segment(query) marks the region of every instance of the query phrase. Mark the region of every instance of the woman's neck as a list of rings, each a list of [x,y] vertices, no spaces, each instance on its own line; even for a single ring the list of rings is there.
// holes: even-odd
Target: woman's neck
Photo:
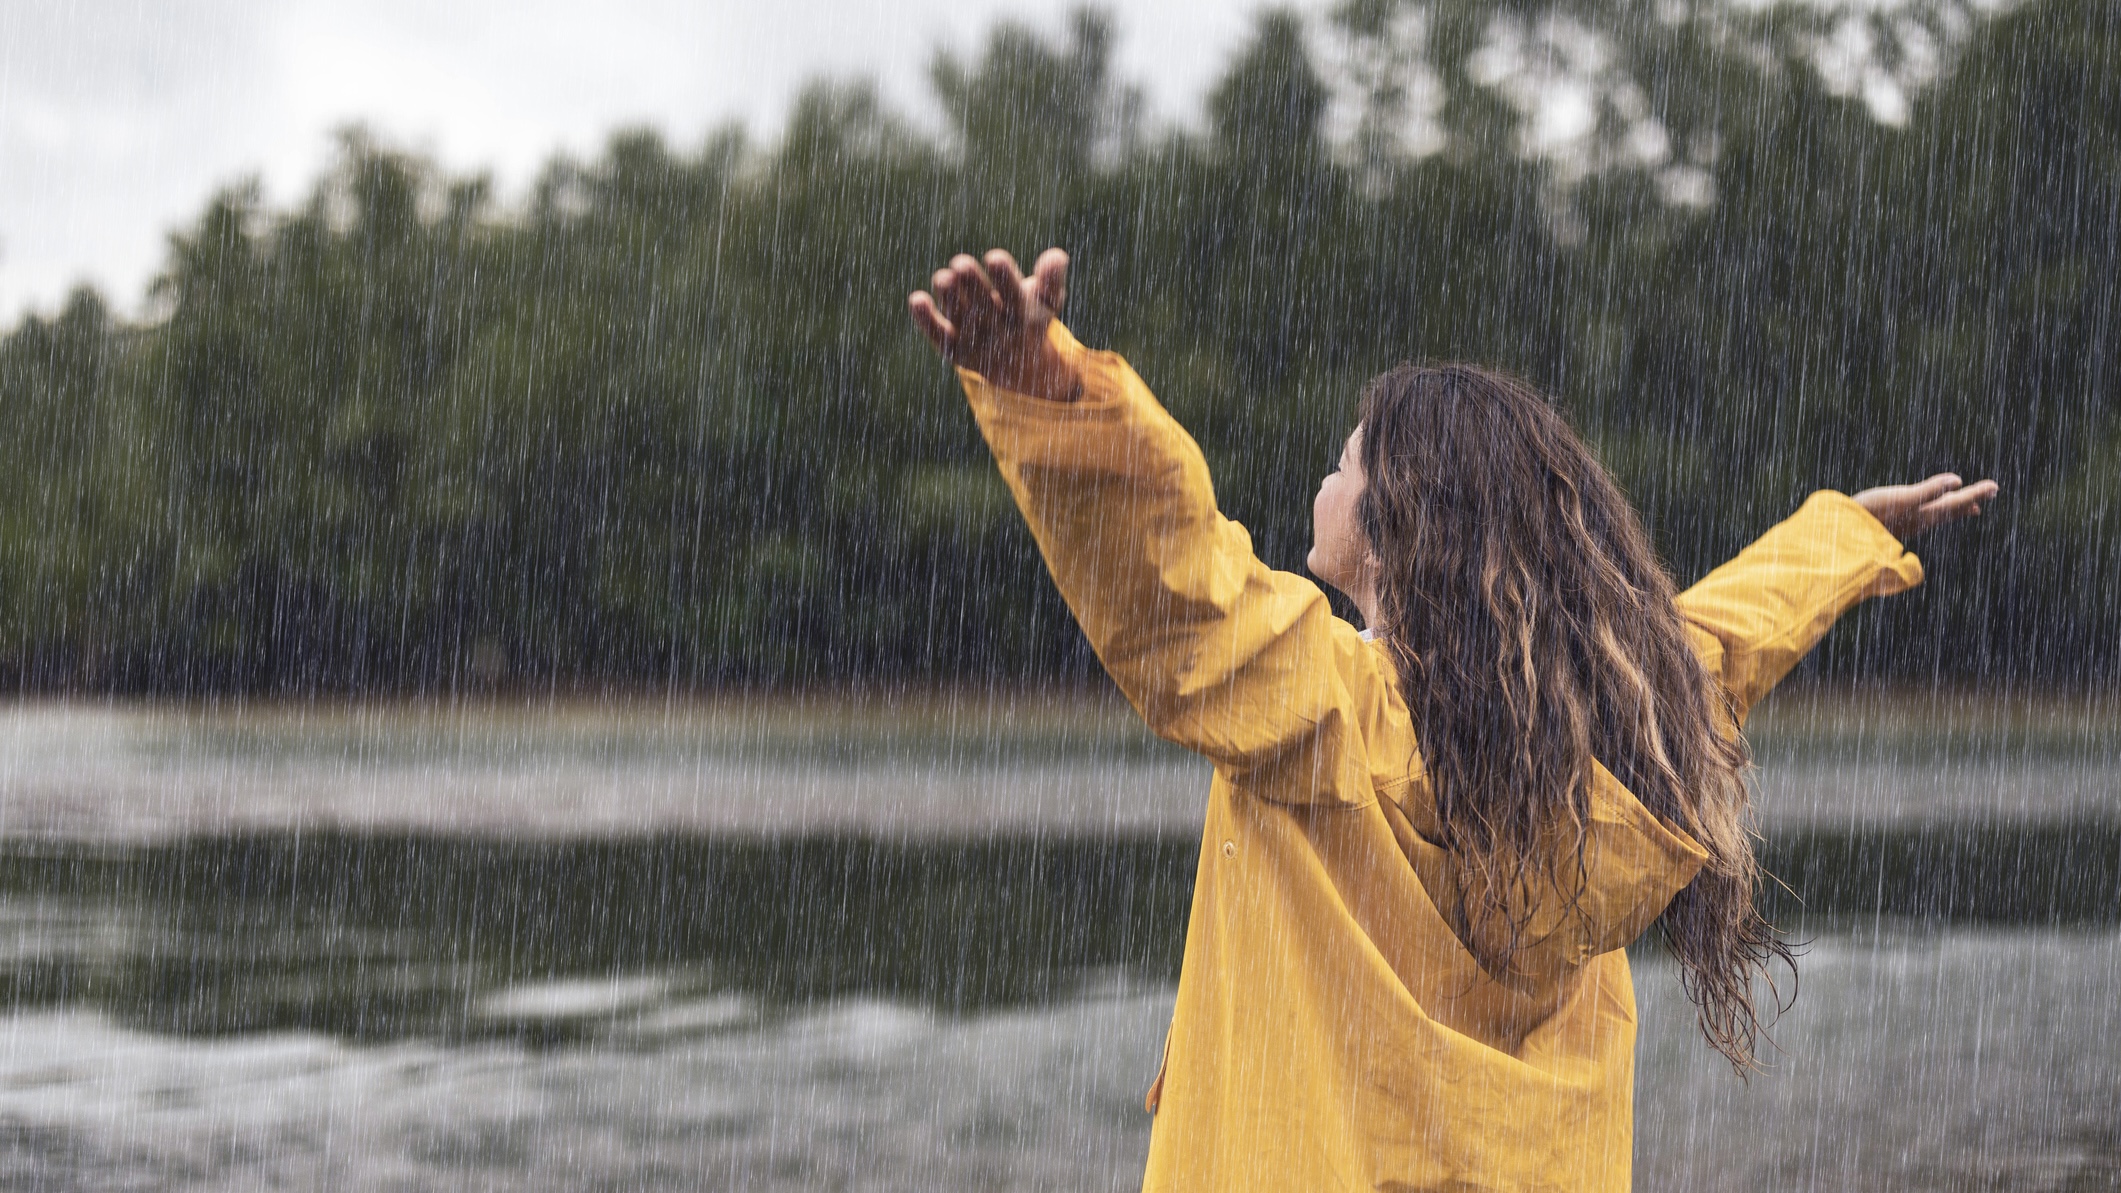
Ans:
[[[1343,592],[1361,615],[1364,630],[1372,636],[1383,633],[1383,621],[1381,617],[1374,574],[1366,571],[1360,581]]]

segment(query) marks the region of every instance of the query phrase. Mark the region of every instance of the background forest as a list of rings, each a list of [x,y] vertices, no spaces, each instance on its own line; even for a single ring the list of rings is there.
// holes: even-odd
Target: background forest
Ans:
[[[1263,13],[1192,127],[1155,127],[1111,64],[1113,22],[1087,11],[1057,38],[1005,25],[975,58],[937,57],[933,114],[895,114],[861,84],[817,84],[768,146],[733,127],[684,150],[647,131],[620,132],[597,161],[554,160],[524,203],[355,131],[305,205],[272,211],[250,184],[229,188],[177,237],[140,323],[82,290],[55,317],[27,317],[0,342],[0,681],[32,690],[366,692],[544,685],[1070,680],[1091,667],[947,375],[906,323],[902,297],[954,250],[1063,244],[1077,260],[1070,321],[1086,341],[1121,349],[1205,446],[1225,505],[1278,567],[1301,567],[1315,482],[1348,428],[1360,382],[1401,358],[1470,358],[1514,368],[1557,395],[1643,509],[1674,571],[1686,583],[1823,486],[1848,490],[1947,469],[1999,478],[2005,495],[1983,519],[1920,543],[1932,583],[1837,635],[1825,669],[1955,682],[2113,684],[2121,654],[2121,14],[2109,0],[2029,0],[1999,14],[1936,2],[1848,17],[1823,8],[1580,0],[1531,8],[1498,0],[1356,0],[1322,21]]]

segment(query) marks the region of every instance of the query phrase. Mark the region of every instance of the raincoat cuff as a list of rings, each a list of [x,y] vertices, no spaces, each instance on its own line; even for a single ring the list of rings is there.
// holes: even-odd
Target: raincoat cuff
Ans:
[[[1058,318],[1048,324],[1048,341],[1075,368],[1082,390],[1074,400],[1062,401],[1022,394],[990,383],[981,373],[959,366],[956,371],[969,397],[976,404],[1004,410],[1016,417],[1071,419],[1089,411],[1122,404],[1126,393],[1124,362],[1114,353],[1090,350],[1082,345]]]
[[[1878,570],[1873,580],[1858,594],[1859,598],[1894,595],[1919,585],[1925,577],[1921,561],[1870,512],[1848,495],[1832,490],[1820,490],[1807,499],[1799,513],[1821,518],[1830,524],[1833,539],[1876,561]]]
[[[1056,320],[1047,332],[1056,349],[1075,366],[1082,385],[1075,400],[1061,401],[1021,394],[993,385],[977,372],[958,370],[973,414],[997,460],[1004,467],[1085,471],[1141,477],[1168,471],[1191,445],[1168,419],[1129,366],[1115,352],[1087,350]],[[1197,479],[1203,493],[1209,490],[1204,476]]]

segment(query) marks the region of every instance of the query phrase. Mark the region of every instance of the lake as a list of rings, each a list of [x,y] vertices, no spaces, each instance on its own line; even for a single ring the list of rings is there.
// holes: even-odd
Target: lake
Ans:
[[[353,705],[17,704],[0,711],[0,965],[10,1005],[0,1044],[0,1172],[9,1186],[43,1189],[1098,1189],[1137,1185],[1150,1121],[1140,1108],[1171,1005],[1207,775],[1152,740],[1109,698],[960,692],[814,699]],[[1791,886],[1771,906],[1808,944],[1798,1001],[1776,1026],[1772,1071],[1741,1083],[1700,1040],[1669,960],[1639,949],[1638,1189],[2121,1189],[2121,772],[2113,707],[2096,701],[1797,691],[1764,706],[1753,727],[1768,864]]]

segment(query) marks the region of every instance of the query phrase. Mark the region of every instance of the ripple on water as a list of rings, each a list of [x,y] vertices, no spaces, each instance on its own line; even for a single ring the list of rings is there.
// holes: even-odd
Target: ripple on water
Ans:
[[[742,994],[700,992],[696,976],[676,972],[518,984],[492,992],[502,1006],[596,1020],[600,1027],[554,1047],[506,1038],[361,1043],[303,1032],[184,1037],[141,1031],[95,1013],[19,1011],[0,1030],[0,1161],[10,1175],[42,1188],[522,1188],[625,1187],[1123,1189],[1137,1185],[1149,1128],[1138,1099],[1154,1068],[1173,993],[1168,987],[1092,981],[1081,998],[961,1016],[889,999],[847,998],[775,1010]],[[1670,961],[1647,954],[1636,967],[1641,1015],[1636,1187],[1648,1191],[2112,1189],[2121,1161],[2112,1107],[2121,1103],[2121,935],[2108,930],[1933,928],[1889,923],[1822,933],[1809,953],[1797,1007],[1778,1024],[1773,1070],[1741,1084],[1700,1040]]]

